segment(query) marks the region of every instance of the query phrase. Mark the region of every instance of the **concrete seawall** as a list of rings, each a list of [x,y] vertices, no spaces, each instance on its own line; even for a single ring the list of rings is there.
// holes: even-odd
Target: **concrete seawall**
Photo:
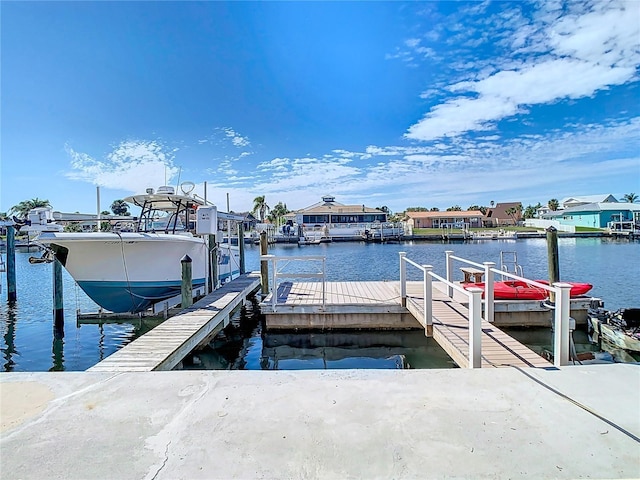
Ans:
[[[367,478],[640,478],[640,367],[621,364],[564,367],[560,369],[405,370],[283,371],[211,371],[128,373],[0,373],[2,478],[128,479]]]

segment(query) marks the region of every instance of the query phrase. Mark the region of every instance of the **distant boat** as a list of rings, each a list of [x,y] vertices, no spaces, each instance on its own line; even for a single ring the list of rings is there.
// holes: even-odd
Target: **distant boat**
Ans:
[[[218,215],[215,207],[206,205],[203,200],[188,193],[175,194],[173,187],[159,187],[155,194],[151,188],[145,194],[128,197],[124,201],[142,208],[140,216],[135,218],[134,232],[100,232],[84,233],[42,232],[35,241],[49,249],[68,271],[85,293],[101,307],[114,313],[141,312],[156,303],[180,294],[182,271],[181,259],[187,254],[192,260],[192,288],[205,286],[210,263],[206,235],[216,232]],[[218,244],[217,273],[219,282],[223,282],[239,275],[239,250],[237,246]],[[203,216],[198,216],[198,222],[209,222],[211,231],[201,235],[196,235],[196,211],[201,207]]]

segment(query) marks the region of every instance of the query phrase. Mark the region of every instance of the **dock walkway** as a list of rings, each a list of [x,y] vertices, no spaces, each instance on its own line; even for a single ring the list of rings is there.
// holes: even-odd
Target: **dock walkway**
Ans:
[[[271,294],[260,304],[262,312],[267,316],[267,324],[270,314],[289,315],[313,314],[317,316],[335,315],[367,311],[372,316],[377,313],[400,313],[408,310],[424,328],[422,282],[407,282],[407,308],[400,307],[400,295],[399,282],[325,282],[325,300],[323,305],[321,282],[284,282],[278,286],[276,308],[274,313]],[[433,282],[433,337],[460,367],[465,368],[469,365],[468,309],[457,301],[449,298],[438,287],[438,282]],[[552,364],[493,325],[482,320],[482,367],[505,367],[512,366],[549,368]],[[307,328],[327,327],[336,328],[336,324],[329,321],[322,320],[318,322],[306,324]]]
[[[438,288],[438,282],[434,282],[432,290],[433,300],[432,308],[433,324],[433,337],[454,361],[462,368],[467,368],[469,363],[469,313],[468,308],[457,301],[450,298],[443,292],[444,288]],[[552,367],[552,364],[495,326],[483,319],[481,323],[482,334],[481,338],[482,368],[489,367],[536,367],[545,368]],[[422,324],[424,318],[422,284],[417,285],[407,282],[407,307],[417,320]]]
[[[196,347],[211,338],[229,324],[230,314],[243,303],[246,297],[257,291],[260,285],[259,273],[250,273],[233,280],[214,291],[177,315],[170,318],[147,333],[87,370],[93,372],[111,372],[171,370]]]

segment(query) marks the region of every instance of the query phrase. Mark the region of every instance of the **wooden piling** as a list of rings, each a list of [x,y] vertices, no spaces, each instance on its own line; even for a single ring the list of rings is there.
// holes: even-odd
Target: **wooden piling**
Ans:
[[[63,295],[62,264],[56,259],[54,259],[53,264],[53,306],[54,328],[54,333],[57,338],[62,338],[64,335],[64,314]]]
[[[208,291],[211,292],[218,287],[218,271],[217,254],[217,250],[216,235],[208,235],[209,262],[209,287]]]
[[[261,291],[263,295],[267,295],[269,292],[268,267],[268,260],[261,260]],[[268,243],[267,234],[264,230],[260,234],[260,255],[268,255]]]
[[[181,258],[182,272],[181,295],[182,293],[181,305],[183,309],[189,307],[193,304],[192,287],[192,259],[186,254]]]
[[[17,299],[16,280],[15,248],[15,227],[12,225],[7,225],[7,257],[6,262],[7,284],[7,300],[14,303]]]
[[[557,230],[555,227],[551,226],[546,229],[547,252],[549,279],[549,285],[553,285],[555,283],[560,281],[559,254],[558,253],[558,239]],[[549,298],[552,303],[555,302],[555,292],[549,292]]]

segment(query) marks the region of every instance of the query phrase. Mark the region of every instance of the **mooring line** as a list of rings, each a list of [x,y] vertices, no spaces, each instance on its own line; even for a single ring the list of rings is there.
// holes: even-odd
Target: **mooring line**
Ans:
[[[540,385],[559,396],[565,399],[616,429],[638,443],[640,443],[640,438],[612,421],[604,417],[585,405],[572,398],[547,384],[531,375],[518,366],[512,366],[523,374]]]

